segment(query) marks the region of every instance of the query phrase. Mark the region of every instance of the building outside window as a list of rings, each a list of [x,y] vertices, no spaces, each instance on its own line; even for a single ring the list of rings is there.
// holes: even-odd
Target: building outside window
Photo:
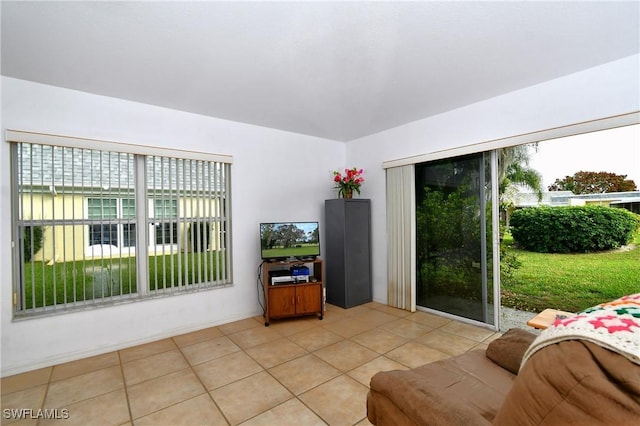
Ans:
[[[14,312],[16,316],[27,316],[55,311],[106,305],[125,299],[142,300],[155,294],[172,295],[182,292],[214,288],[231,284],[230,185],[231,158],[223,155],[182,152],[178,158],[173,151],[133,145],[13,131],[7,131],[7,139],[12,145],[12,217]]]

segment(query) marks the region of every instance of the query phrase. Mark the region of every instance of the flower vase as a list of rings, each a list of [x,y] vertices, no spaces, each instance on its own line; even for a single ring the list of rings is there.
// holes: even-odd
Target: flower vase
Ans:
[[[346,188],[343,192],[343,197],[346,199],[352,199],[353,195],[353,190],[350,188]]]

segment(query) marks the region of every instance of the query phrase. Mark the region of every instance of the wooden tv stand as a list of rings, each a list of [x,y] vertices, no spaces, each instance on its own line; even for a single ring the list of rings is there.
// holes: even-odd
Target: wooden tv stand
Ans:
[[[264,291],[265,305],[265,326],[269,326],[271,319],[276,319],[315,314],[319,315],[319,319],[323,320],[324,307],[323,274],[323,261],[319,258],[308,260],[264,261],[262,268],[262,283]],[[309,281],[293,283],[271,283],[271,272],[277,270],[285,270],[298,265],[303,265],[309,267]]]

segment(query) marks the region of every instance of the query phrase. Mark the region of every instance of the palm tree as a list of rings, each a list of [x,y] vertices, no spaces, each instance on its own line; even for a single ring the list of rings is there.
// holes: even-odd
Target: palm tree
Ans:
[[[527,187],[537,193],[539,200],[542,198],[542,176],[538,171],[529,167],[530,157],[530,148],[537,150],[537,144],[526,144],[500,149],[498,166],[499,170],[499,194],[504,194],[511,185],[519,185]]]
[[[498,185],[501,215],[505,224],[508,225],[509,212],[513,207],[513,203],[507,200],[508,196],[519,186],[527,187],[537,194],[539,202],[542,198],[542,175],[536,170],[529,167],[531,153],[531,149],[537,150],[537,143],[532,144],[525,144],[504,148],[499,151],[498,170]]]

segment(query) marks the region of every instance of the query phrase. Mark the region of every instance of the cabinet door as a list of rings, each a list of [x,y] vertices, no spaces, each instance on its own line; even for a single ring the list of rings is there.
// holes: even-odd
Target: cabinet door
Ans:
[[[321,312],[321,284],[314,284],[312,285],[298,285],[296,288],[296,313],[301,314]]]
[[[268,289],[269,293],[269,316],[276,317],[292,315],[296,314],[296,291],[295,287],[281,287],[273,286]]]
[[[345,301],[345,307],[351,307],[372,301],[370,254],[370,205],[368,200],[357,200],[360,202],[347,202],[345,212],[344,234],[345,290],[346,294]]]

